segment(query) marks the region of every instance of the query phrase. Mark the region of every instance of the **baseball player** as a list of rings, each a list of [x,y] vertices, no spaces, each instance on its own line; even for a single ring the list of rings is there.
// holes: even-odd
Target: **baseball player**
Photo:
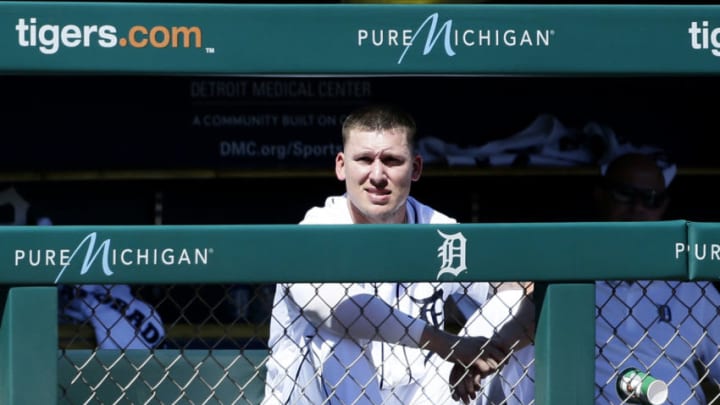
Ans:
[[[444,331],[444,302],[452,297],[463,297],[458,307],[475,309],[484,303],[488,289],[487,283],[313,283],[279,284],[276,289],[269,341],[271,352],[267,365],[267,378],[264,404],[436,404],[453,403],[449,375],[454,362],[470,368],[475,375],[484,376],[496,370],[505,353],[481,337],[460,337]],[[343,125],[343,150],[336,156],[335,169],[337,178],[346,184],[346,194],[328,198],[323,206],[310,209],[300,224],[392,224],[396,223],[451,224],[457,221],[409,197],[411,184],[419,179],[423,160],[414,151],[415,124],[412,117],[393,107],[371,106],[359,110],[348,116]],[[468,297],[477,301],[471,305]]]

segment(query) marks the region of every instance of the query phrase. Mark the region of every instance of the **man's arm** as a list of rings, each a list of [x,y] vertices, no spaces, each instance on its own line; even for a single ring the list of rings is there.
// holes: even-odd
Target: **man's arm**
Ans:
[[[470,367],[478,373],[484,376],[495,371],[499,362],[505,357],[505,353],[488,344],[488,339],[484,337],[457,336],[446,332],[422,320],[399,311],[355,284],[323,283],[325,284],[294,284],[289,287],[289,293],[300,307],[308,320],[318,327],[324,327],[341,336],[393,343],[432,351],[448,361],[460,364],[464,367]]]
[[[501,366],[507,361],[511,352],[516,351],[533,343],[535,330],[535,308],[533,300],[534,284],[527,282],[506,282],[491,284],[494,292],[485,305],[471,316],[462,332],[469,335],[488,337],[491,344],[509,355],[497,363]],[[480,389],[480,379],[486,376],[472,369],[464,368],[456,364],[451,372],[450,380],[453,398],[467,403],[471,400],[476,398],[477,393]]]
[[[288,294],[302,310],[305,318],[318,328],[325,328],[340,336],[393,343],[414,347],[419,347],[422,333],[427,323],[420,319],[411,316],[389,305],[361,286],[355,283],[312,283],[310,284],[290,284],[288,288]]]
[[[437,354],[447,361],[455,363],[461,367],[466,368],[472,368],[476,373],[484,377],[493,373],[497,370],[499,363],[506,357],[506,353],[501,350],[486,338],[481,336],[473,337],[454,335],[429,325],[424,328],[421,340],[421,347]]]
[[[503,282],[491,284],[491,290],[494,291],[486,303],[469,318],[463,330],[464,334],[474,336],[483,336],[491,338],[494,344],[505,351],[518,350],[533,343],[535,330],[535,306],[533,300],[534,284],[530,282]]]

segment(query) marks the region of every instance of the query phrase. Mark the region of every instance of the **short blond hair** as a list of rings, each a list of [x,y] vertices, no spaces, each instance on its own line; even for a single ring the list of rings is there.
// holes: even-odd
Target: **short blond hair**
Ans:
[[[414,118],[406,111],[396,106],[387,104],[377,104],[359,108],[346,117],[343,123],[342,129],[343,145],[347,144],[351,130],[359,129],[363,130],[378,131],[394,129],[404,129],[406,134],[406,140],[411,151],[415,151],[416,142],[415,137],[417,129]]]

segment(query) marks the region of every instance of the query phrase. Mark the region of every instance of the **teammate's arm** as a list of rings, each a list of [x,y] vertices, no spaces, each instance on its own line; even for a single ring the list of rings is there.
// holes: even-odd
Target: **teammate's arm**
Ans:
[[[535,307],[533,299],[534,284],[529,282],[505,282],[491,285],[495,292],[484,305],[469,318],[463,330],[468,335],[488,337],[491,343],[502,352],[509,353],[507,357],[498,362],[501,367],[512,352],[516,351],[533,343],[535,330]],[[475,399],[477,392],[480,388],[479,379],[487,376],[473,369],[463,368],[457,364],[452,369],[450,380],[454,399],[469,403],[470,399]]]

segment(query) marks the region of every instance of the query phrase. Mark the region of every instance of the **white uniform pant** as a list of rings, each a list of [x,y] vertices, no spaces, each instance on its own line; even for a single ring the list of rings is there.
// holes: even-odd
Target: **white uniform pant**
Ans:
[[[322,405],[430,405],[459,404],[452,399],[448,378],[453,364],[441,360],[436,356],[432,356],[426,373],[411,384],[406,384],[393,387],[380,387],[379,367],[373,363],[368,344],[358,343],[349,339],[323,339],[317,336],[309,339],[303,350],[303,356],[293,370],[287,370],[285,379],[265,398],[263,404]]]

